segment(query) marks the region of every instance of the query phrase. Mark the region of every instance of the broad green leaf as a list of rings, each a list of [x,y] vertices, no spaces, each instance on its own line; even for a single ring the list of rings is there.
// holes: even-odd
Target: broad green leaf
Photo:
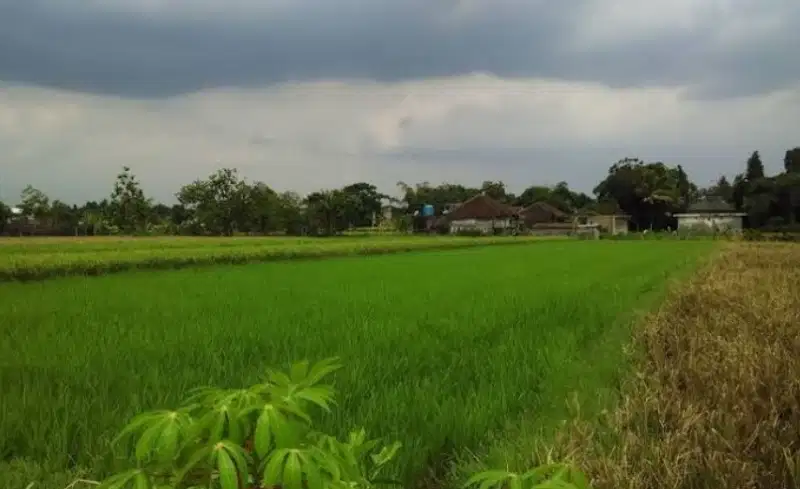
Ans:
[[[341,368],[338,357],[333,357],[321,361],[312,366],[305,379],[305,385],[312,386],[316,384],[325,377]]]
[[[159,419],[153,422],[144,432],[139,439],[135,448],[135,458],[139,461],[143,461],[147,460],[152,452],[156,451],[158,447],[157,443],[164,427],[163,420]]]
[[[140,469],[134,469],[114,475],[104,480],[96,489],[150,489],[151,485],[148,477],[146,473]]]
[[[279,371],[268,371],[268,380],[277,386],[286,387],[292,384],[291,378],[284,373]]]
[[[215,451],[216,464],[215,464],[219,474],[219,481],[222,489],[239,489],[239,474],[232,459],[226,451],[219,446]]]
[[[203,462],[209,459],[214,447],[213,445],[207,445],[200,448],[190,456],[186,464],[175,476],[175,485],[180,485],[184,480],[190,471],[194,469]]]
[[[152,422],[152,420],[158,418],[163,411],[154,411],[152,412],[143,413],[134,417],[124,429],[116,436],[112,442],[114,444],[129,436],[139,432]]]
[[[535,468],[523,474],[522,479],[530,479],[533,483],[537,483],[543,481],[554,478],[552,477],[547,478],[549,474],[556,473],[564,469],[564,464],[553,463],[549,464],[545,464]]]
[[[303,455],[306,462],[304,465],[305,478],[306,482],[306,489],[323,489],[325,485],[324,479],[323,479],[318,462],[315,456],[311,456]]]
[[[309,364],[308,360],[304,360],[291,365],[289,376],[293,384],[298,384],[306,380],[308,374],[309,368]]]
[[[465,488],[478,485],[480,489],[489,489],[500,485],[505,481],[514,476],[514,474],[506,471],[493,470],[495,471],[485,471],[474,475],[462,486]]]
[[[292,415],[301,420],[308,425],[312,424],[312,420],[310,416],[299,407],[295,405],[287,403],[280,406],[280,409],[285,412]]]
[[[272,420],[267,412],[275,408],[270,405],[264,407],[264,410],[258,418],[256,424],[256,428],[254,434],[254,446],[258,456],[263,457],[267,455],[271,449],[273,444],[273,439],[271,425]]]
[[[296,451],[292,450],[288,455],[285,462],[282,483],[282,487],[286,489],[302,489],[302,466]]]
[[[262,486],[274,486],[281,483],[283,468],[283,461],[288,455],[290,449],[279,449],[274,451],[266,461],[262,476]]]
[[[330,412],[330,405],[336,403],[333,399],[334,393],[332,387],[328,386],[318,386],[314,387],[305,387],[293,392],[292,397],[298,399],[311,403],[329,412]]]

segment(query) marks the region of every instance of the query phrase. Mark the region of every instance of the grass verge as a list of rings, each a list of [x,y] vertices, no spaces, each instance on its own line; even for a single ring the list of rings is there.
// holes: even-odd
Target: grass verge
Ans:
[[[592,475],[596,488],[678,489],[757,488],[800,488],[800,247],[793,245],[759,244],[730,244],[726,251],[687,285],[673,291],[661,309],[646,321],[636,337],[636,348],[642,355],[636,376],[623,388],[626,394],[619,407],[599,420],[584,418],[573,423],[556,445],[560,455],[570,455]]]

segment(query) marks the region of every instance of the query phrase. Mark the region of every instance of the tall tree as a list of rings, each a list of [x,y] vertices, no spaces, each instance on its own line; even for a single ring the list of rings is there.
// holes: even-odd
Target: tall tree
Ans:
[[[304,206],[303,200],[300,195],[295,192],[284,192],[279,194],[277,199],[278,205],[278,228],[282,230],[289,235],[301,235],[307,233],[308,222]]]
[[[319,234],[330,236],[339,233],[347,228],[348,224],[347,219],[348,208],[353,205],[352,196],[347,194],[341,190],[325,190],[311,193],[305,198],[310,224],[315,232]]]
[[[243,223],[247,217],[245,213],[249,190],[245,181],[239,179],[237,169],[223,168],[210,175],[206,180],[197,180],[188,185],[184,185],[177,194],[178,200],[191,214],[194,221],[202,232],[217,235],[232,235]]]
[[[248,195],[246,201],[248,208],[248,217],[247,230],[253,232],[265,234],[275,231],[280,227],[279,216],[279,205],[278,194],[266,184],[262,182],[256,182],[247,189]]]
[[[734,192],[734,186],[727,180],[726,176],[722,175],[713,186],[707,189],[704,193],[709,196],[716,196],[733,205],[735,205]]]
[[[380,214],[383,199],[388,197],[377,191],[377,187],[371,184],[364,182],[359,182],[343,187],[342,192],[349,196],[349,201],[350,205],[347,210],[347,219],[349,224],[356,227],[362,227],[371,226]]]
[[[508,198],[507,190],[504,182],[500,181],[484,181],[481,186],[480,191],[484,193],[491,198],[501,202],[506,202]]]
[[[50,201],[48,196],[38,189],[35,188],[31,185],[27,185],[21,193],[21,200],[19,207],[26,218],[33,218],[40,222],[49,216],[50,210]]]
[[[745,201],[747,183],[746,178],[743,174],[737,174],[734,179],[732,186],[732,203],[735,207],[737,211],[742,211],[744,208],[744,199]]]
[[[764,178],[765,174],[764,166],[761,160],[760,155],[758,151],[754,151],[749,158],[746,165],[745,180],[750,183],[753,182],[761,178]]]
[[[672,214],[681,210],[681,191],[680,187],[681,171],[677,168],[671,168],[661,162],[646,163],[637,158],[624,158],[610,167],[607,177],[594,189],[599,201],[608,202],[615,201],[620,209],[630,215],[633,222],[639,228],[663,229],[674,224]]]
[[[125,166],[116,178],[110,198],[109,217],[111,223],[124,233],[131,233],[143,230],[146,226],[150,211],[151,202],[145,196],[140,184],[129,167]]]
[[[786,151],[784,158],[784,168],[786,173],[800,173],[800,147],[796,147]]]
[[[0,202],[0,233],[3,232],[9,220],[11,219],[12,215],[10,207],[1,201]]]

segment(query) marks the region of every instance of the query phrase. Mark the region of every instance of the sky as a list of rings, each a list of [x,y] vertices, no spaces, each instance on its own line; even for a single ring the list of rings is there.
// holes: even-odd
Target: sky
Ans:
[[[503,180],[512,191],[562,181],[589,193],[615,161],[628,156],[684,166],[697,185],[709,185],[722,174],[731,176],[742,170],[751,151],[760,150],[768,172],[780,171],[785,150],[800,145],[800,32],[800,2],[792,0],[232,0],[3,0],[0,4],[0,200],[15,204],[24,185],[31,184],[53,197],[72,203],[106,197],[121,166],[130,166],[152,198],[170,202],[179,187],[223,167],[236,167],[245,178],[301,193],[367,180],[386,193],[397,193],[397,181],[478,185],[485,180]]]

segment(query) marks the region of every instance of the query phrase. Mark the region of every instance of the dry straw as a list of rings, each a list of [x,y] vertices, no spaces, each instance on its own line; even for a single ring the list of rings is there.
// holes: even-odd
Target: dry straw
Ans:
[[[626,394],[619,407],[598,425],[596,420],[577,420],[561,441],[559,448],[572,454],[591,475],[596,488],[632,489],[665,488],[685,489],[694,488],[800,488],[800,247],[793,245],[739,243],[731,245],[687,285],[675,289],[661,309],[651,316],[637,336],[637,350],[643,354],[638,372],[625,390]]]

